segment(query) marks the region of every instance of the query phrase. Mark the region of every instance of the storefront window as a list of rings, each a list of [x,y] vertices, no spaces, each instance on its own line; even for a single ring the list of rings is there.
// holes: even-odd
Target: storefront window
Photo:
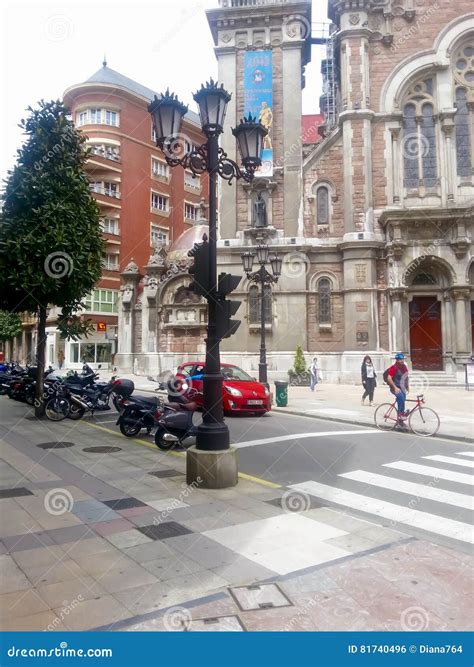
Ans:
[[[79,361],[79,343],[72,343],[70,346],[70,357],[71,363],[78,363]]]
[[[110,362],[111,358],[111,345],[107,343],[100,343],[96,345],[96,361],[99,363]]]
[[[112,343],[72,343],[70,346],[70,363],[108,363],[111,361]]]
[[[81,361],[88,363],[95,362],[95,344],[91,343],[87,344],[82,343],[80,348],[81,350]]]

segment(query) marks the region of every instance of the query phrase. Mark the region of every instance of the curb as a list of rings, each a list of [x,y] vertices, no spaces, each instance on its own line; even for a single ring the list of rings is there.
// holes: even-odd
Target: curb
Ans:
[[[271,412],[274,412],[282,414],[288,414],[327,421],[364,426],[372,426],[376,428],[374,423],[360,420],[339,418],[320,415],[309,414],[303,411],[284,409],[272,406]],[[438,432],[434,437],[472,445],[473,443],[473,439],[468,437],[460,436],[455,436]]]

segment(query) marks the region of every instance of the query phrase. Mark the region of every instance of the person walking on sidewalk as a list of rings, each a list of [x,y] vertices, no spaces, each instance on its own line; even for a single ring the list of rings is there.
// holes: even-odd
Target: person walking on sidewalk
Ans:
[[[361,367],[361,372],[362,384],[364,388],[364,392],[360,403],[364,405],[365,398],[369,397],[369,406],[373,406],[374,391],[377,384],[376,377],[376,373],[370,356],[366,355],[363,360]]]
[[[405,363],[405,356],[402,352],[395,355],[395,363],[386,371],[387,375],[387,382],[390,388],[391,393],[395,395],[397,404],[398,420],[398,426],[404,428],[405,428],[403,421],[406,416],[405,409],[405,405],[406,395],[409,390],[408,368]]]
[[[317,384],[320,379],[320,373],[316,357],[314,357],[311,364],[309,371],[310,371],[310,388],[312,392],[313,392]]]

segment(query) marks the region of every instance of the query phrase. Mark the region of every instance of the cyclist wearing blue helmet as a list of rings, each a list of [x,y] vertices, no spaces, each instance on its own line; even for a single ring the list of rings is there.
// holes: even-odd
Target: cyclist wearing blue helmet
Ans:
[[[390,387],[390,392],[396,396],[398,415],[398,421],[399,425],[403,425],[403,418],[406,416],[405,411],[405,403],[406,395],[409,391],[408,372],[408,368],[405,363],[405,356],[402,352],[395,355],[395,363],[388,369],[387,378],[387,382]]]

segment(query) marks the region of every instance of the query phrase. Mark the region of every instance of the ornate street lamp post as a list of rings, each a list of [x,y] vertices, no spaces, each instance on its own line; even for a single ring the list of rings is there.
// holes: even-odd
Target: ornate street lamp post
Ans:
[[[261,265],[257,271],[252,272],[255,256],[253,252],[245,252],[241,256],[243,267],[249,281],[260,285],[260,347],[259,370],[259,381],[268,386],[265,336],[266,334],[265,323],[265,287],[277,282],[281,274],[282,262],[282,258],[276,255],[269,256],[269,247],[265,245],[258,245],[256,252],[257,263]],[[269,273],[265,267],[269,261],[273,272]]]
[[[228,428],[224,422],[222,399],[222,381],[217,320],[221,311],[222,298],[218,292],[216,243],[217,239],[217,175],[231,183],[233,179],[243,179],[249,183],[253,180],[255,171],[261,164],[261,155],[266,129],[250,115],[242,120],[232,132],[236,139],[243,167],[239,167],[219,146],[219,136],[223,131],[226,108],[232,96],[212,79],[192,96],[198,104],[202,129],[207,138],[207,142],[183,154],[179,154],[180,149],[179,140],[183,118],[188,108],[168,91],[159,97],[155,96],[148,109],[151,114],[159,148],[163,151],[168,165],[189,169],[196,175],[207,172],[209,176],[209,197],[208,282],[200,289],[208,301],[208,323],[206,343],[206,362],[203,380],[204,407],[203,422],[198,428],[196,440],[196,450],[215,451],[229,450],[230,442]]]

